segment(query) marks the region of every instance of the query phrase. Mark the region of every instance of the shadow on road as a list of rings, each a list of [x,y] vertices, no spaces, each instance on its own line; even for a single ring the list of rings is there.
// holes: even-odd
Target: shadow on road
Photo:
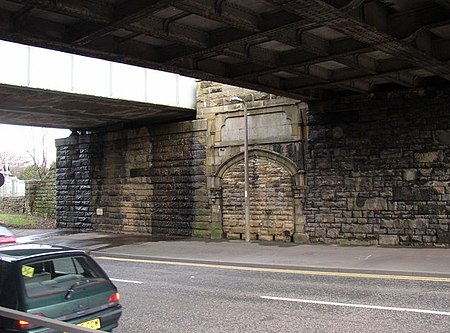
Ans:
[[[18,229],[13,230],[17,237],[17,243],[41,243],[80,248],[86,250],[100,250],[124,245],[164,241],[174,241],[188,239],[183,237],[167,236],[135,235],[92,232],[83,232],[71,230],[55,229]]]

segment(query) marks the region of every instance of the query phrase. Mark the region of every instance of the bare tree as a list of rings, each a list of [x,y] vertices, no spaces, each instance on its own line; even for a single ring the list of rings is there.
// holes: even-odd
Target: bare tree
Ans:
[[[8,164],[12,173],[23,179],[42,179],[48,174],[51,163],[56,159],[56,149],[54,141],[57,137],[64,137],[70,134],[70,130],[61,129],[57,130],[48,128],[16,126],[17,128],[11,125],[4,125],[4,129],[0,124],[0,168],[4,164]]]
[[[5,165],[5,164],[14,165],[19,164],[24,162],[24,157],[16,154],[10,150],[6,151],[0,151],[0,164]]]
[[[16,174],[22,170],[27,162],[27,158],[26,158],[22,155],[17,154],[10,150],[6,150],[4,151],[0,151],[0,167],[8,166],[10,170],[13,174]]]
[[[27,152],[36,171],[39,179],[43,179],[47,174],[49,170],[48,168],[47,147],[47,137],[48,131],[42,128],[38,129],[38,135],[33,131],[32,140],[33,138],[33,144],[31,148],[27,150]]]

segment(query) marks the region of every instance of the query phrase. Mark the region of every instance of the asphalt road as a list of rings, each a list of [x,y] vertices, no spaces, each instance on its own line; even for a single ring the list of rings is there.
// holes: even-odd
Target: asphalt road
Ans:
[[[124,310],[120,325],[114,333],[153,332],[361,332],[450,332],[450,282],[428,278],[421,281],[376,275],[360,278],[357,273],[341,276],[337,273],[320,272],[304,275],[295,270],[264,269],[230,266],[220,266],[166,261],[161,264],[153,261],[126,259],[115,260],[112,256],[108,257],[98,255],[96,259],[114,280],[121,293]]]
[[[159,241],[143,237],[93,233],[69,233],[61,231],[20,231],[21,242],[37,241],[83,248],[90,251],[115,282],[121,292],[124,311],[117,333],[152,332],[382,332],[450,332],[450,265],[447,249],[423,249],[296,246],[289,246],[198,241]]]

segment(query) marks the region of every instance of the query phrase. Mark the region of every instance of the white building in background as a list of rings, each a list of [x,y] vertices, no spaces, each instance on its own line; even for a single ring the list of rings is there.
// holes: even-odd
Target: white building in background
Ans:
[[[11,174],[7,167],[4,166],[0,172],[0,197],[14,197],[25,196],[25,182],[19,179],[15,176]]]

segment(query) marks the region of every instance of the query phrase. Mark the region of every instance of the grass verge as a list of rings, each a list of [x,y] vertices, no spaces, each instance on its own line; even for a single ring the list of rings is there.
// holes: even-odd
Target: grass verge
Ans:
[[[13,228],[37,228],[41,224],[42,218],[27,215],[15,214],[0,214],[0,221],[1,221],[6,225]]]

